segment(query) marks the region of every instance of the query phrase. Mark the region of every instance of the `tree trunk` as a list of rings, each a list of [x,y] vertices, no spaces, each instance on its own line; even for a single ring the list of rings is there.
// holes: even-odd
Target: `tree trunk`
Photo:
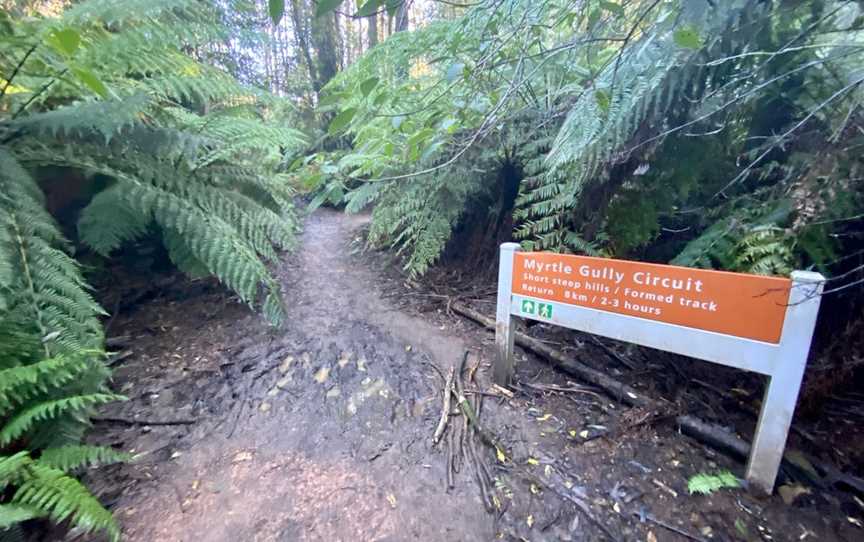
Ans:
[[[371,48],[378,44],[378,14],[376,13],[366,19],[368,24],[367,30],[368,40],[368,47]]]
[[[397,9],[394,19],[394,32],[400,32],[408,29],[408,17],[410,8],[411,0],[404,0]]]
[[[316,75],[313,79],[313,89],[318,92],[335,76],[338,70],[340,52],[337,43],[337,35],[336,13],[329,13],[320,17],[312,17],[311,32],[312,43],[316,53]]]
[[[316,66],[312,59],[309,41],[308,17],[305,9],[304,0],[291,0],[291,14],[298,46],[309,71],[310,80],[317,93],[319,88],[314,87],[318,79]]]

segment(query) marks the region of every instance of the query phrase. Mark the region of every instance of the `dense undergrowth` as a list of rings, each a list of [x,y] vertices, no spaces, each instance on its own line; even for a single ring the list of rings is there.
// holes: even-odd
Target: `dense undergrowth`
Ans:
[[[829,378],[826,389],[847,379],[862,364],[859,356],[864,265],[864,195],[862,177],[864,12],[861,2],[837,1],[560,1],[488,0],[470,6],[460,17],[434,23],[409,34],[397,34],[359,59],[325,88],[320,110],[330,112],[329,134],[347,148],[316,154],[298,174],[310,185],[318,187],[319,201],[344,201],[349,212],[372,206],[371,245],[397,249],[409,274],[422,274],[445,255],[457,255],[474,268],[481,259],[494,266],[494,241],[518,240],[528,249],[572,252],[765,274],[787,275],[793,269],[817,269],[829,277],[819,338],[820,374]],[[507,172],[518,172],[518,190],[512,191]],[[489,236],[465,231],[485,228],[497,231]]]
[[[421,274],[440,256],[450,236],[478,195],[498,190],[499,170],[513,163],[524,173],[515,202],[498,202],[514,206],[514,237],[530,248],[642,257],[687,265],[786,275],[791,268],[815,266],[824,270],[853,244],[836,237],[862,209],[859,151],[861,123],[861,6],[854,2],[523,2],[482,2],[454,20],[438,22],[410,34],[398,35],[372,50],[328,85],[321,109],[337,113],[328,129],[351,138],[351,150],[319,156],[305,173],[311,183],[324,182],[323,195],[343,197],[350,212],[375,202],[371,241],[405,250],[407,271]]]
[[[195,58],[196,47],[218,38],[222,30],[211,7],[190,0],[87,0],[70,7],[57,16],[38,16],[23,8],[0,11],[0,189],[0,511],[0,532],[20,537],[19,522],[37,517],[68,524],[78,532],[103,531],[116,540],[120,531],[111,516],[73,476],[81,468],[126,459],[122,452],[79,444],[94,406],[121,399],[108,390],[100,317],[106,313],[95,302],[74,253],[108,256],[123,244],[148,235],[160,239],[172,261],[190,276],[214,275],[250,305],[260,306],[268,319],[278,323],[284,314],[277,285],[265,265],[293,241],[292,191],[279,170],[285,160],[304,145],[304,136],[283,123],[292,110],[287,102],[237,83],[230,75]],[[63,198],[83,200],[75,229],[67,236],[48,209]]]

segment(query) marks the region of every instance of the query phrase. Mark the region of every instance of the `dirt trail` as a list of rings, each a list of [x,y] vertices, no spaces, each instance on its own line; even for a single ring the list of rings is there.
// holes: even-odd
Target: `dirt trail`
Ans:
[[[671,425],[649,423],[651,413],[626,408],[589,389],[575,393],[542,392],[542,386],[574,388],[562,375],[520,354],[516,379],[524,385],[512,400],[485,400],[481,419],[508,454],[502,465],[491,450],[480,446],[494,477],[496,510],[487,513],[470,464],[460,463],[453,490],[446,491],[446,450],[432,445],[431,436],[439,416],[442,383],[433,366],[445,371],[470,349],[481,390],[487,389],[492,346],[489,333],[443,313],[394,308],[393,300],[415,300],[381,259],[362,257],[351,251],[364,219],[321,209],[308,218],[297,251],[276,266],[289,314],[283,327],[272,328],[213,283],[182,281],[116,319],[112,333],[126,335],[131,355],[118,366],[114,383],[131,401],[109,407],[93,440],[140,454],[136,462],[95,471],[89,481],[102,500],[112,506],[129,541],[372,541],[603,540],[605,528],[618,540],[688,540],[674,530],[698,540],[853,540],[858,532],[839,509],[849,503],[814,490],[788,507],[777,497],[759,502],[742,491],[729,491],[702,498],[686,495],[687,478],[698,472],[728,469],[740,474],[742,466],[678,435]],[[598,354],[576,341],[576,353],[584,359]]]
[[[233,366],[253,359],[254,366],[213,393],[227,402],[230,388],[238,405],[227,412],[220,427],[180,440],[168,467],[160,470],[158,481],[124,496],[118,509],[128,540],[228,541],[249,540],[491,540],[491,522],[470,484],[448,495],[442,490],[443,464],[429,458],[429,415],[437,409],[439,393],[427,363],[449,364],[465,351],[462,342],[444,334],[427,322],[387,309],[370,271],[358,266],[347,249],[350,233],[361,219],[321,211],[310,218],[300,240],[300,250],[276,271],[284,287],[288,317],[283,329],[256,333],[241,321],[226,332],[239,342],[225,349]],[[212,340],[228,345],[224,331],[216,328]],[[198,337],[190,337],[193,349]]]

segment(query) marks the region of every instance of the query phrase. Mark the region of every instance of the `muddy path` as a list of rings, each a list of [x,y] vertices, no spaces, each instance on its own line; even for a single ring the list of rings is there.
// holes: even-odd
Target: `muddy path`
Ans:
[[[128,353],[117,365],[114,384],[131,399],[100,412],[93,440],[137,453],[137,461],[93,472],[88,481],[119,518],[127,541],[466,540],[853,540],[862,532],[845,518],[846,501],[813,491],[789,506],[777,497],[758,501],[741,491],[722,492],[708,497],[690,497],[685,490],[688,476],[725,467],[740,475],[743,467],[677,434],[674,428],[643,423],[642,414],[590,390],[578,393],[538,393],[538,386],[577,387],[554,371],[522,355],[516,380],[527,384],[512,398],[483,396],[482,424],[499,439],[505,457],[478,443],[475,451],[480,461],[458,458],[452,488],[447,488],[447,441],[435,447],[430,439],[441,412],[442,374],[469,352],[467,368],[476,368],[476,391],[489,390],[491,335],[438,309],[428,312],[396,306],[389,300],[409,295],[385,259],[358,255],[358,231],[366,219],[321,210],[308,217],[297,253],[285,257],[275,272],[283,286],[288,315],[283,327],[272,328],[213,284],[180,282],[111,323]],[[492,484],[485,496],[477,482],[477,471],[485,467]],[[611,438],[593,438],[595,431],[626,426]]]

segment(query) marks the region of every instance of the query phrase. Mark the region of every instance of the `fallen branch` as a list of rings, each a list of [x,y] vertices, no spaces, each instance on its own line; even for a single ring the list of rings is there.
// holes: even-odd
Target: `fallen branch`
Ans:
[[[519,332],[514,332],[516,344],[536,354],[542,359],[566,373],[598,387],[608,394],[626,405],[662,411],[662,403],[642,394],[637,390],[567,356],[563,352],[553,349],[542,342]],[[832,465],[802,452],[787,448],[783,466],[792,470],[819,487],[828,484],[835,486],[844,486],[864,495],[864,480],[844,473]],[[675,418],[682,432],[700,441],[736,457],[746,459],[750,451],[750,443],[714,424],[709,423],[691,415],[682,415]],[[457,302],[452,305],[452,310],[490,329],[495,329],[495,321],[462,303]],[[820,473],[824,474],[824,478],[816,477],[787,459],[793,454],[804,458]]]
[[[519,466],[513,465],[510,470],[520,475],[523,479],[536,484],[554,493],[563,499],[574,505],[588,520],[602,531],[612,542],[617,542],[618,538],[608,527],[607,525],[593,514],[590,507],[584,499],[587,498],[582,491],[580,495],[574,495],[573,489],[562,489],[557,483],[553,483],[554,478],[563,479],[563,476],[553,468],[553,478],[546,477],[545,479],[534,474]]]
[[[133,355],[135,352],[131,350],[127,350],[116,354],[112,354],[106,362],[106,367],[113,367],[119,364]]]
[[[443,390],[443,399],[442,410],[438,425],[433,435],[433,444],[437,444],[443,434],[446,427],[451,408],[451,391],[452,391],[455,368],[451,366],[447,374]]]
[[[457,406],[459,407],[466,419],[466,426],[472,426],[482,441],[486,444],[497,449],[497,444],[480,426],[478,417],[470,403],[467,399],[461,378],[462,371],[469,355],[469,351],[466,351],[460,364],[458,369],[455,373],[455,385],[451,390],[457,402]]]
[[[633,406],[654,407],[656,403],[636,390],[610,377],[603,373],[567,357],[564,353],[549,346],[539,340],[515,331],[515,343],[520,346],[541,356],[565,372],[599,388],[620,401]],[[490,329],[495,329],[495,321],[462,303],[457,302],[452,305],[453,311],[466,317]]]
[[[706,542],[704,538],[694,535],[667,522],[658,519],[653,514],[642,511],[634,511],[633,514],[643,522],[647,521],[648,522],[678,534],[688,539],[698,542]]]
[[[105,347],[109,349],[127,346],[132,343],[133,339],[130,335],[125,335],[121,336],[110,337],[105,340]]]

